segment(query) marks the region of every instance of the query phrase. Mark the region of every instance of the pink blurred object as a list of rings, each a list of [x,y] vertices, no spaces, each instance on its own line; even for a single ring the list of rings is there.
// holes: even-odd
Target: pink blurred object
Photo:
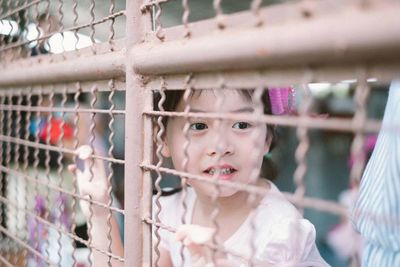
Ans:
[[[358,160],[362,161],[367,160],[367,155],[369,155],[373,150],[375,146],[377,140],[377,136],[376,134],[372,134],[365,137],[363,149],[358,155],[354,154],[351,154],[348,161],[348,164],[350,168],[353,166],[355,161]]]
[[[285,115],[290,114],[294,111],[295,101],[295,92],[293,87],[272,87],[268,89],[271,105],[272,114],[277,115]]]

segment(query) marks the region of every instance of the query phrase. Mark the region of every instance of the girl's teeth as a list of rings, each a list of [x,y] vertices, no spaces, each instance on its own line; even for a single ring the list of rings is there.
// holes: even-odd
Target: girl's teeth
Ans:
[[[220,175],[224,175],[232,173],[232,169],[228,168],[223,168],[225,169],[211,169],[209,172],[209,174],[213,175],[215,174]]]

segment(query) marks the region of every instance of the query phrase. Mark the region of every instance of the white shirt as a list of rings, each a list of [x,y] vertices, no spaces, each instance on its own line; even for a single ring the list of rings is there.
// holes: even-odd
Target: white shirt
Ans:
[[[315,228],[310,222],[302,217],[293,205],[286,200],[282,193],[278,190],[274,184],[270,183],[271,187],[270,191],[261,202],[257,209],[255,217],[254,224],[256,230],[252,235],[251,226],[251,219],[247,218],[231,237],[224,242],[224,249],[246,257],[250,257],[256,262],[260,262],[260,266],[277,266],[281,267],[286,266],[313,266],[322,267],[329,266],[321,257],[315,245]],[[183,212],[183,205],[181,204],[182,192],[166,197],[161,197],[160,202],[161,206],[160,221],[164,224],[177,229],[181,224],[181,219]],[[169,251],[174,266],[178,266],[191,267],[190,254],[186,248],[184,250],[184,263],[182,266],[181,248],[182,244],[176,240],[174,234],[166,230],[160,229],[159,232],[161,239],[160,247]],[[187,190],[186,201],[187,206],[186,219],[186,223],[190,225],[196,196],[195,192],[190,186]],[[243,267],[248,266],[239,258],[228,255],[228,258],[238,263],[238,266]],[[254,239],[255,250],[252,254],[250,239]]]

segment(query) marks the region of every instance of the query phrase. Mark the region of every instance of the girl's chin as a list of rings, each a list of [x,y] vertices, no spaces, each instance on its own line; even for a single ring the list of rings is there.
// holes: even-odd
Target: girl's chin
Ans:
[[[201,194],[205,196],[207,196],[213,198],[217,196],[219,198],[231,197],[232,196],[239,192],[238,191],[237,189],[222,187],[219,188],[219,190],[213,185],[206,185],[196,186],[196,185],[192,188],[194,188],[197,194]]]

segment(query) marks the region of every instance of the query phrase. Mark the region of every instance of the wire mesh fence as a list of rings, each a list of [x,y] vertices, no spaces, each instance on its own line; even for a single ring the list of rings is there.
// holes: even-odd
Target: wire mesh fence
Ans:
[[[188,243],[176,241],[175,234],[186,224],[200,225],[201,244],[205,252],[197,266],[216,266],[222,259],[235,266],[275,266],[273,256],[280,255],[267,245],[276,241],[271,236],[292,231],[286,243],[289,252],[302,250],[293,245],[302,242],[300,223],[289,227],[284,216],[300,218],[302,213],[316,225],[317,235],[326,217],[349,218],[349,207],[336,201],[337,193],[329,193],[329,187],[339,183],[353,185],[356,193],[368,158],[368,141],[380,131],[397,132],[400,126],[381,127],[382,112],[373,109],[385,103],[390,82],[398,77],[400,50],[399,2],[390,0],[380,1],[211,1],[75,1],[0,1],[0,139],[1,145],[0,266],[149,266],[196,266],[195,258]],[[351,160],[329,158],[329,165],[317,167],[324,146]],[[360,266],[360,255],[356,241],[354,246],[342,266]],[[286,192],[282,195],[272,181],[277,176],[286,177]],[[288,266],[299,266],[308,262],[296,254],[285,261]],[[342,176],[341,181],[329,181],[333,168],[342,170],[332,175]],[[309,247],[314,252],[315,231]],[[299,212],[295,211],[283,199],[291,201]],[[385,214],[397,224],[395,214]],[[321,257],[316,266],[326,266]],[[278,226],[268,223],[274,217]],[[360,237],[352,231],[352,240]],[[277,202],[282,207],[271,210]],[[234,206],[237,213],[227,212]],[[267,163],[273,161],[279,170]]]

